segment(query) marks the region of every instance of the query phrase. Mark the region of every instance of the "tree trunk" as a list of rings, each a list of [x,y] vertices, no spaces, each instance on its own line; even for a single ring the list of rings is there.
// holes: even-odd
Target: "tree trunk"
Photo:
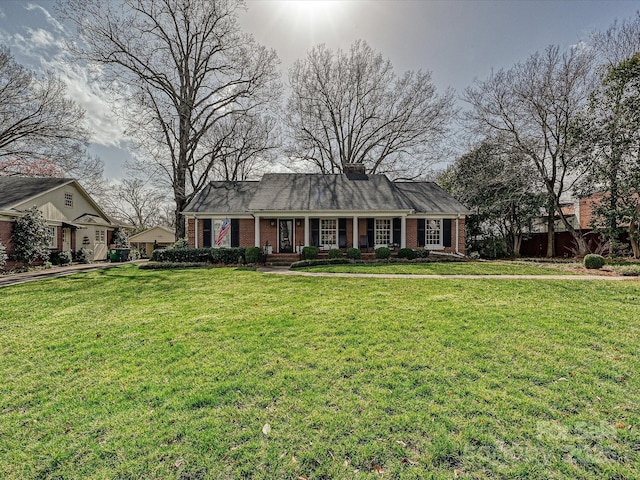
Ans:
[[[546,257],[550,258],[555,256],[555,227],[554,214],[555,210],[554,206],[554,202],[551,200],[548,205],[548,210],[547,225],[548,231],[547,244],[547,248]]]
[[[515,257],[519,257],[520,255],[520,251],[522,240],[522,235],[516,233],[513,237],[513,256]]]
[[[629,238],[630,244],[632,248],[634,258],[640,258],[640,246],[638,240],[638,228],[637,224],[640,217],[640,205],[637,205],[634,212],[636,214],[631,219],[629,225]]]

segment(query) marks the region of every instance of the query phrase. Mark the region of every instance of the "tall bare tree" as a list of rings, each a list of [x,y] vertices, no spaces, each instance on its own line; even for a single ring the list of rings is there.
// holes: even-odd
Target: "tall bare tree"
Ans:
[[[120,182],[111,185],[98,197],[108,214],[118,220],[134,226],[137,233],[152,226],[164,223],[162,216],[163,205],[167,203],[167,195],[163,192],[152,186],[148,180],[133,177],[124,179]]]
[[[74,51],[86,60],[99,64],[124,103],[129,134],[135,138],[147,154],[147,171],[159,172],[172,188],[176,209],[176,237],[185,237],[185,222],[181,213],[193,196],[204,187],[219,157],[202,140],[209,132],[227,117],[260,111],[278,92],[275,53],[257,44],[252,37],[242,33],[237,22],[237,11],[245,5],[239,0],[123,0],[119,2],[106,2],[102,0],[62,0],[61,13],[77,25],[79,36]]]
[[[349,163],[363,163],[369,173],[388,173],[395,177],[415,177],[425,172],[431,165],[435,148],[445,137],[454,112],[452,91],[438,96],[429,72],[409,71],[397,77],[390,61],[385,59],[365,42],[361,40],[354,43],[348,52],[340,50],[333,52],[323,45],[313,48],[304,60],[296,61],[290,73],[289,79],[292,92],[288,102],[287,120],[290,140],[287,151],[292,160],[309,162],[322,172],[340,173]]]
[[[586,243],[580,232],[576,230],[561,207],[563,197],[572,190],[577,180],[583,175],[586,168],[576,146],[572,129],[578,114],[586,107],[593,83],[593,58],[591,52],[579,47],[563,52],[556,46],[550,46],[544,52],[531,55],[524,63],[519,63],[510,69],[494,72],[485,81],[476,81],[475,85],[465,90],[464,99],[472,106],[465,116],[482,135],[487,136],[499,134],[510,147],[533,165],[547,193],[547,226],[548,233],[547,256],[555,255],[555,216],[559,217],[566,230],[572,234],[581,252],[586,252]]]
[[[0,46],[0,174],[8,175],[13,174],[47,176],[54,174],[77,175],[89,167],[82,164],[87,158],[85,148],[88,138],[88,130],[83,126],[84,110],[66,96],[66,84],[50,72],[42,76],[37,76],[18,63],[7,48]]]

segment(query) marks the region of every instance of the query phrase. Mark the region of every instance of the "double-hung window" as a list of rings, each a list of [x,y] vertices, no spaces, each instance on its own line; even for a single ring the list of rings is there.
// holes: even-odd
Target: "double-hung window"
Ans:
[[[106,231],[104,230],[97,229],[95,232],[95,242],[104,244],[106,241]]]
[[[217,243],[218,236],[220,235],[223,228],[223,223],[226,221],[222,219],[216,220],[215,219],[212,221],[213,227],[212,246],[216,247],[227,248],[231,248],[231,228],[228,220],[225,230],[222,234],[220,244]]]
[[[46,235],[48,246],[48,247],[52,249],[56,249],[58,247],[57,236],[57,228],[55,227],[46,227]]]
[[[425,222],[425,248],[442,248],[442,219],[427,219]]]
[[[68,192],[65,192],[64,195],[64,203],[65,207],[72,208],[73,206],[73,194]]]
[[[328,219],[320,218],[320,232],[319,230],[320,237],[320,247],[326,249],[337,248],[338,229],[337,220],[335,219]]]
[[[389,246],[392,242],[392,224],[391,219],[375,219],[375,246],[376,248]]]

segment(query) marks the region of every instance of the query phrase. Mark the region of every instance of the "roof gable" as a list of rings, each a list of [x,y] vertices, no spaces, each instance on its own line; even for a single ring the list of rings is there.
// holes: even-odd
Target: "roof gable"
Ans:
[[[41,178],[10,176],[0,176],[0,210],[7,210],[12,208],[31,199],[39,196],[59,187],[74,181],[72,179],[62,178]]]

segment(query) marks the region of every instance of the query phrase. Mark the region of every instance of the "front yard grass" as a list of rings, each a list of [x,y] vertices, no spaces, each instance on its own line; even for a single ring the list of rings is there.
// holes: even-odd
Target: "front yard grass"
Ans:
[[[439,275],[556,275],[593,274],[594,270],[587,270],[578,263],[538,263],[519,261],[468,261],[464,262],[446,261],[422,263],[362,263],[339,265],[326,265],[301,268],[297,270],[314,272],[341,273],[404,274]]]
[[[122,478],[216,479],[232,478],[285,479],[432,478],[621,479],[640,478],[640,357],[638,353],[640,326],[640,287],[637,282],[438,279],[327,278],[279,276],[227,269],[152,271],[126,266],[1,289],[0,293],[0,479],[83,479]]]

